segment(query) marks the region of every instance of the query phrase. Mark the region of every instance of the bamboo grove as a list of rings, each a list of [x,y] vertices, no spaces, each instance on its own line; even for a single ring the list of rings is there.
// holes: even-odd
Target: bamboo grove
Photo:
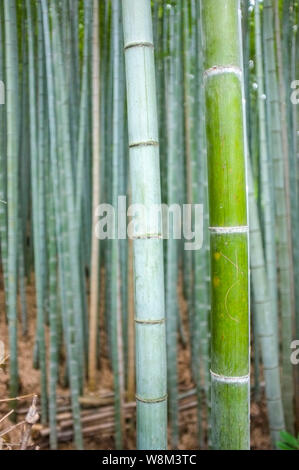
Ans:
[[[39,370],[39,392],[42,424],[50,427],[50,449],[59,448],[57,413],[58,386],[70,390],[74,442],[77,449],[84,448],[80,398],[100,391],[103,355],[107,355],[113,376],[114,436],[116,449],[127,448],[126,403],[136,401],[136,445],[138,449],[176,449],[181,440],[179,399],[183,396],[179,364],[182,350],[190,350],[189,366],[197,404],[197,445],[199,449],[250,449],[250,402],[265,403],[272,449],[276,447],[282,431],[295,435],[299,426],[299,366],[291,363],[292,343],[299,338],[299,30],[299,4],[297,0],[1,0],[0,5],[0,82],[5,100],[0,106],[0,216],[1,284],[6,297],[1,315],[7,324],[9,347],[9,395],[16,398],[22,389],[19,370],[19,338],[27,335],[33,321],[34,343],[31,353],[33,367]],[[123,219],[128,225],[133,215],[127,210],[132,203],[146,206],[202,204],[202,248],[195,250],[185,250],[186,241],[172,235],[163,240],[163,227],[137,218],[138,232],[132,238],[115,236]],[[105,203],[119,214],[103,240],[95,236],[105,213],[99,209]],[[36,308],[30,313],[28,306],[28,286],[34,286]]]

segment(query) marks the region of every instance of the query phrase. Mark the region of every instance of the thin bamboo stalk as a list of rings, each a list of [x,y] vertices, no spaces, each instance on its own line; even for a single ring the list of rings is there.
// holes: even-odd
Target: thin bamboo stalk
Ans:
[[[44,327],[44,300],[43,296],[44,292],[43,285],[42,263],[40,258],[41,254],[40,225],[39,188],[38,159],[39,161],[36,112],[36,79],[34,59],[33,25],[31,9],[31,0],[26,0],[27,19],[28,29],[28,54],[29,92],[30,114],[30,145],[31,167],[32,198],[33,218],[34,246],[35,275],[37,298],[37,343],[39,366],[41,373],[41,398],[42,408],[41,419],[44,424],[47,420],[47,388],[46,365],[46,357]]]
[[[287,429],[291,430],[293,417],[292,412],[293,393],[292,366],[289,359],[289,350],[292,334],[292,292],[291,283],[290,254],[288,246],[289,239],[288,230],[287,205],[285,187],[288,183],[285,178],[285,173],[283,151],[282,124],[279,103],[279,96],[278,83],[276,73],[273,3],[269,0],[265,0],[264,8],[266,49],[265,50],[267,79],[268,86],[267,93],[269,98],[270,106],[270,128],[271,150],[273,154],[276,207],[277,247],[277,256],[279,271],[279,276],[280,310],[282,325],[282,361],[283,365],[282,370],[282,394],[286,425]]]
[[[295,294],[294,277],[293,256],[292,233],[291,207],[290,184],[289,155],[288,124],[285,86],[284,75],[284,65],[283,63],[280,24],[278,0],[274,0],[274,8],[275,30],[278,77],[281,123],[283,172],[284,180],[284,200],[285,210],[286,250],[283,255],[288,258],[288,264],[284,283],[288,285],[288,291],[290,307],[289,312],[282,311],[283,322],[282,327],[285,331],[282,346],[282,360],[283,378],[285,402],[285,414],[287,430],[292,433],[294,430],[294,418],[293,409],[294,389],[292,369],[289,357],[289,350],[293,335],[293,320],[295,316]],[[285,276],[282,269],[281,277]],[[288,4],[287,0],[284,5]]]
[[[8,244],[7,267],[8,278],[7,293],[7,301],[9,329],[10,355],[10,391],[11,397],[16,397],[18,390],[18,383],[17,330],[17,298],[18,272],[17,268],[18,234],[18,166],[19,168],[18,145],[19,126],[18,119],[18,80],[17,76],[18,64],[16,9],[16,5],[14,0],[4,0],[4,7],[5,31],[5,56],[6,78],[6,108],[7,130],[7,192]]]
[[[90,305],[89,328],[89,368],[88,372],[89,382],[89,388],[94,391],[96,387],[96,349],[97,333],[98,311],[99,273],[99,241],[95,235],[96,213],[96,209],[100,201],[100,107],[100,64],[99,23],[99,4],[98,0],[93,0],[93,29],[92,50],[93,58],[92,69],[93,71],[92,78],[93,100],[92,98],[93,128],[93,197],[92,206],[93,218],[93,222],[91,246],[91,266],[90,289]]]
[[[6,173],[7,169],[6,146],[6,129],[5,106],[5,74],[5,67],[4,52],[5,48],[4,43],[5,39],[4,32],[4,4],[3,1],[0,7],[1,11],[0,28],[0,72],[1,88],[3,101],[0,105],[0,202],[0,232],[1,254],[1,260],[4,283],[6,302],[7,304],[7,287],[8,283],[7,274],[7,260],[8,252],[7,229],[7,188]]]
[[[167,261],[166,270],[166,327],[167,349],[168,389],[169,400],[168,401],[169,414],[171,429],[171,444],[172,448],[177,448],[179,438],[178,417],[178,399],[177,354],[178,309],[177,289],[178,275],[178,242],[173,238],[174,230],[174,215],[169,222],[169,237],[167,241],[166,250]],[[177,164],[178,158],[177,135],[177,120],[176,118],[178,109],[176,93],[177,83],[177,73],[176,58],[178,51],[176,44],[177,22],[176,16],[178,16],[172,7],[170,12],[169,25],[169,46],[170,50],[169,65],[167,108],[167,139],[168,143],[167,152],[167,202],[169,207],[177,203]]]
[[[274,205],[272,201],[271,180],[270,168],[267,144],[266,112],[265,105],[266,94],[265,96],[262,48],[260,12],[260,4],[256,1],[255,10],[255,34],[256,56],[257,67],[258,101],[259,129],[259,148],[260,164],[262,209],[263,213],[265,240],[265,251],[269,291],[274,328],[278,338],[278,311],[276,254],[275,237],[275,220]],[[278,348],[278,339],[276,341],[275,340]]]
[[[115,217],[114,230],[114,237],[111,241],[111,296],[110,305],[111,309],[110,316],[111,334],[110,338],[111,342],[111,352],[114,384],[116,424],[115,431],[115,440],[117,449],[123,448],[123,434],[124,430],[123,413],[123,395],[124,391],[123,382],[123,358],[122,335],[122,310],[120,285],[121,281],[120,260],[120,242],[118,239],[118,221]],[[120,144],[121,109],[123,104],[121,100],[120,67],[121,63],[120,58],[121,36],[121,4],[119,0],[113,0],[112,5],[113,55],[113,105],[112,128],[112,206],[118,211],[118,199],[119,193],[121,157]]]

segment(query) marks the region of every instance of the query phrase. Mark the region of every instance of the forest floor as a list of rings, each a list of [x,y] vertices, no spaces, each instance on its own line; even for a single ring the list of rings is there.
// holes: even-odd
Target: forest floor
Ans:
[[[27,289],[28,329],[27,335],[23,336],[20,326],[18,333],[19,361],[20,388],[19,395],[34,394],[39,394],[40,386],[40,376],[39,371],[33,368],[33,355],[36,317],[36,303],[33,286],[29,285]],[[259,402],[255,402],[253,396],[251,403],[251,447],[255,450],[270,449],[269,430],[263,388]],[[197,428],[197,410],[193,408],[181,414],[180,419],[180,438],[178,448],[182,450],[194,450],[199,448]],[[190,349],[180,342],[179,347],[178,361],[179,391],[183,392],[192,389],[193,385],[190,369]],[[107,355],[106,341],[103,335],[100,369],[98,373],[98,381],[101,394],[113,391],[113,378]],[[84,437],[84,445],[86,450],[110,450],[114,448],[113,433],[103,435],[100,430],[95,435]],[[8,330],[4,314],[4,298],[3,287],[0,280],[0,340],[4,342],[6,350],[8,352]],[[9,366],[6,370],[0,368],[0,401],[8,397]],[[133,421],[125,435],[125,447],[130,450],[135,448],[135,425]],[[184,328],[188,336],[186,325],[187,312],[186,303],[183,298],[181,290],[179,288],[179,296]],[[18,442],[20,435],[20,427],[9,433],[9,442]],[[0,418],[9,411],[9,404],[0,402]],[[58,385],[58,395],[64,397],[70,396],[68,390]],[[59,444],[59,449],[68,450],[73,448],[72,442]],[[21,401],[20,407],[30,406],[31,399]],[[0,431],[10,424],[6,421],[0,424]],[[203,416],[203,429],[205,434],[207,426],[205,416]],[[62,363],[60,373],[63,377],[64,368]],[[46,340],[48,344],[48,330],[46,326]],[[18,420],[23,419],[18,415]],[[45,444],[40,448],[46,448]],[[38,441],[34,444],[39,445]]]

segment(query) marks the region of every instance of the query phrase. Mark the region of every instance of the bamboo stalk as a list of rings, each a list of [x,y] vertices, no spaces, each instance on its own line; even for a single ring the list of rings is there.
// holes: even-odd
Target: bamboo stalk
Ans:
[[[163,243],[161,239],[161,232],[157,233],[157,224],[153,223],[142,227],[141,237],[134,239],[134,254],[136,334],[137,449],[165,449],[167,444],[166,354],[163,255]],[[150,0],[123,0],[123,18],[126,70],[130,159],[130,173],[132,189],[132,204],[143,204],[148,210],[151,204],[161,204],[157,114],[151,9]],[[140,229],[140,216],[135,219]]]
[[[280,283],[279,288],[281,305],[280,310],[282,325],[282,345],[283,349],[282,356],[282,394],[286,425],[287,429],[292,429],[292,405],[293,397],[292,366],[289,359],[289,350],[292,334],[292,307],[291,276],[289,252],[288,245],[288,225],[285,186],[286,182],[283,155],[282,126],[279,103],[279,96],[278,83],[276,74],[275,61],[274,21],[273,8],[273,2],[266,0],[264,7],[266,51],[265,55],[266,59],[266,68],[268,88],[266,93],[269,97],[270,112],[268,118],[270,121],[270,133],[271,151],[273,152],[274,178],[276,205],[277,249],[277,256],[279,271],[279,279]]]
[[[59,188],[59,180],[57,156],[57,137],[54,82],[53,65],[52,50],[50,36],[49,19],[47,1],[41,0],[46,61],[46,70],[48,94],[49,141],[50,149],[50,159],[51,163],[54,193],[55,220],[56,226],[57,246],[58,256],[60,260],[59,266],[60,284],[61,293],[64,293],[64,289],[67,287],[66,282],[65,275],[63,271],[63,264],[65,261],[65,254],[63,254],[63,246],[61,238],[62,230],[62,223],[60,210],[60,204],[58,188]],[[66,335],[67,349],[68,347],[69,371],[72,395],[72,402],[74,417],[75,438],[77,447],[80,448],[83,446],[81,429],[81,424],[79,420],[79,404],[78,402],[79,388],[77,364],[74,358],[75,353],[73,344],[70,342],[74,340],[74,332],[69,330]],[[62,294],[62,309],[66,310],[65,299]],[[69,319],[65,318],[65,320],[71,320],[71,316]]]
[[[261,185],[261,201],[263,214],[265,238],[265,251],[269,291],[273,321],[276,334],[278,338],[278,321],[277,276],[276,257],[275,234],[275,220],[274,205],[271,199],[272,192],[271,189],[271,180],[270,165],[268,153],[267,142],[266,114],[265,103],[266,96],[264,86],[264,78],[262,48],[261,30],[260,13],[260,4],[256,1],[255,10],[255,33],[256,55],[257,68],[258,100],[259,130],[259,151],[260,163]],[[276,342],[278,348],[278,339]]]
[[[99,270],[99,241],[95,235],[96,213],[96,209],[100,201],[100,124],[99,120],[100,116],[100,58],[99,54],[100,50],[99,37],[99,5],[98,0],[93,0],[93,38],[92,43],[93,65],[92,85],[93,89],[93,110],[93,179],[93,200],[92,204],[93,220],[91,247],[91,267],[90,290],[90,304],[89,327],[89,368],[88,373],[90,390],[93,391],[96,389],[96,346],[97,335],[98,313]]]
[[[167,241],[166,250],[167,261],[166,270],[166,327],[167,349],[168,387],[169,401],[168,399],[169,414],[171,429],[171,444],[172,448],[177,448],[179,438],[178,419],[178,388],[177,365],[177,347],[178,313],[177,284],[178,280],[178,242],[173,238],[174,228],[174,217],[169,222],[169,237]],[[178,110],[176,93],[177,77],[176,57],[178,53],[175,39],[177,32],[177,15],[172,7],[170,12],[169,27],[170,56],[169,61],[168,95],[167,99],[168,103],[167,116],[167,138],[168,142],[167,155],[167,202],[169,206],[177,203],[177,163],[178,159],[177,148],[177,139],[178,133],[176,116]]]
[[[290,198],[289,152],[285,88],[283,73],[283,64],[280,27],[279,10],[278,0],[274,0],[274,8],[275,30],[278,76],[281,123],[283,173],[284,201],[285,222],[284,227],[284,231],[286,231],[284,257],[287,257],[288,262],[286,268],[285,273],[281,262],[280,266],[280,273],[282,281],[287,288],[288,292],[283,292],[282,295],[288,294],[289,310],[282,310],[282,318],[283,320],[282,327],[285,332],[282,345],[282,360],[285,412],[287,430],[292,433],[294,429],[293,402],[294,395],[292,369],[289,358],[289,350],[292,339],[293,320],[295,313],[295,297],[293,260],[292,247],[292,230]]]
[[[9,329],[10,357],[10,391],[11,397],[17,396],[19,381],[18,382],[17,332],[17,286],[18,272],[17,268],[18,234],[19,227],[18,226],[18,166],[19,168],[18,145],[19,126],[18,119],[18,80],[17,75],[18,63],[16,11],[16,7],[15,0],[4,0],[5,35],[6,98],[7,140],[7,196],[8,244],[7,267],[8,278],[7,293],[7,301]]]
[[[243,109],[243,81],[241,47],[240,12],[238,0],[225,0],[220,3],[209,0],[202,0],[202,17],[205,47],[205,69],[206,123],[208,158],[211,253],[212,325],[211,379],[212,383],[212,444],[214,449],[249,449],[249,331],[248,308],[248,235],[246,197],[246,184]]]
[[[38,161],[39,161],[36,114],[36,85],[34,65],[34,53],[33,30],[33,26],[31,8],[31,0],[26,0],[27,17],[28,27],[28,51],[29,65],[28,69],[29,75],[29,92],[30,114],[30,142],[31,164],[32,197],[33,217],[34,247],[35,273],[37,299],[37,342],[39,367],[41,372],[41,387],[42,421],[44,424],[47,420],[47,389],[46,366],[46,357],[44,327],[44,300],[43,296],[44,292],[43,287],[42,261],[40,257],[41,253],[40,228],[39,186]]]

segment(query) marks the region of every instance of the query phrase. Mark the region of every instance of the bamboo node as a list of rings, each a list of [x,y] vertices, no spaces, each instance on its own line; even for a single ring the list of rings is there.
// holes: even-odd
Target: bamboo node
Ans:
[[[143,403],[149,403],[149,404],[153,403],[157,403],[162,402],[167,400],[168,394],[165,394],[164,396],[152,399],[141,398],[140,396],[136,394],[135,396],[137,401],[139,401]]]
[[[146,141],[134,142],[129,144],[129,148],[139,147],[146,146],[159,146],[159,142],[154,140],[148,140]]]
[[[210,232],[213,233],[225,234],[242,233],[248,233],[249,229],[249,227],[247,226],[238,226],[234,227],[209,227]]]
[[[204,75],[204,79],[205,81],[210,77],[223,74],[234,74],[239,78],[241,79],[242,75],[242,69],[238,66],[234,65],[220,66],[217,65],[205,70]]]
[[[154,44],[152,42],[140,41],[135,41],[137,42],[132,42],[128,43],[124,46],[124,50],[126,50],[130,48],[137,47],[147,47],[154,48]]]
[[[148,234],[138,235],[132,235],[131,238],[133,240],[138,240],[155,239],[163,239],[163,235],[158,233],[146,233]]]
[[[234,383],[238,384],[249,383],[250,375],[251,374],[248,374],[244,376],[225,376],[214,373],[212,370],[210,370],[211,378],[216,381],[226,383]]]
[[[145,324],[153,325],[157,324],[161,324],[165,322],[165,321],[164,317],[163,319],[151,320],[143,320],[135,318],[134,320],[136,323]]]

